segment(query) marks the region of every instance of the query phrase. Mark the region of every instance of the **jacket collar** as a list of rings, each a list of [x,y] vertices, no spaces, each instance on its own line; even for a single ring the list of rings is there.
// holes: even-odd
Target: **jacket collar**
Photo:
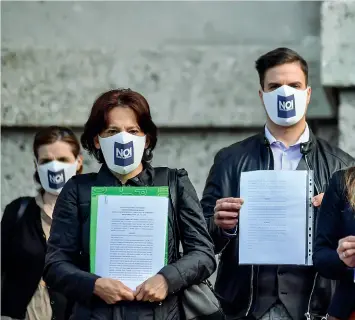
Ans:
[[[309,140],[310,136],[309,132],[309,127],[307,123],[304,131],[300,137],[297,142],[296,142],[292,145],[289,147],[300,145],[303,143],[307,143]],[[277,142],[277,140],[272,134],[268,128],[266,124],[265,126],[265,136],[271,145]]]
[[[300,150],[302,154],[307,154],[314,150],[316,146],[316,142],[317,138],[316,137],[313,133],[310,127],[309,129],[309,140],[306,142],[302,142],[300,145]],[[259,138],[261,143],[266,146],[270,146],[270,143],[265,134],[265,129],[263,132],[259,134]]]
[[[154,177],[154,169],[149,163],[143,162],[143,171],[135,177],[128,180],[126,184],[128,186],[148,186],[153,185]],[[104,162],[101,167],[98,173],[96,178],[98,186],[122,186],[122,184],[114,175],[110,170]]]

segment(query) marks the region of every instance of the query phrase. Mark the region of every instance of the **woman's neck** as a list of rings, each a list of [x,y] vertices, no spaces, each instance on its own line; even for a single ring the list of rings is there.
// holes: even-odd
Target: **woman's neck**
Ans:
[[[54,206],[56,201],[58,197],[58,195],[56,195],[49,193],[45,191],[43,194],[43,203],[48,205],[52,205]]]
[[[140,164],[136,169],[131,172],[127,174],[123,175],[113,172],[113,173],[117,179],[119,179],[122,184],[125,185],[128,180],[133,178],[140,174],[143,170],[143,165],[141,162]]]

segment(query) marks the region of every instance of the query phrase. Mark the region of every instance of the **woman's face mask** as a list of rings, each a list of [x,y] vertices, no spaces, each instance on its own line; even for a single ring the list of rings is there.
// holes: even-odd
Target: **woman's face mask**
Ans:
[[[146,136],[138,136],[125,132],[121,132],[109,137],[103,138],[99,136],[99,143],[107,165],[109,169],[119,174],[123,175],[128,174],[136,169],[141,163],[145,147],[146,141]]]
[[[299,122],[303,117],[306,111],[307,106],[308,88],[305,90],[299,90],[286,85],[284,85],[271,92],[263,92],[263,99],[266,111],[271,121],[278,125],[287,127],[295,124]]]
[[[73,163],[68,163],[60,162],[56,160],[52,161],[44,164],[37,164],[37,170],[40,180],[42,187],[46,192],[57,195],[61,192],[62,188],[69,179],[76,174],[78,162],[77,160]]]

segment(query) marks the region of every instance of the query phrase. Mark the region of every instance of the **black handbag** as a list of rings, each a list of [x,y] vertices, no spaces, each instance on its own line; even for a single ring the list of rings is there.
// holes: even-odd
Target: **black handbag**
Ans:
[[[221,308],[212,286],[208,279],[198,284],[192,285],[181,292],[181,304],[186,320],[224,320],[225,316]],[[167,170],[169,190],[170,190],[170,196],[173,208],[173,217],[175,228],[177,232],[175,248],[176,252],[175,257],[177,261],[181,256],[180,249],[181,235],[178,216],[177,185],[177,170],[165,168]]]

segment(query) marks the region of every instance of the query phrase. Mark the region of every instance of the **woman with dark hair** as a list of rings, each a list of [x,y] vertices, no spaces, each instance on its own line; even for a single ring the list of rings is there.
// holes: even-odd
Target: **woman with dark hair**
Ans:
[[[313,259],[314,264],[320,274],[327,278],[331,279],[338,280],[333,298],[330,307],[328,311],[329,319],[355,320],[355,166],[351,168],[334,173],[323,199],[317,220],[317,226]]]
[[[1,271],[2,281],[1,304],[1,319],[49,320],[54,319],[63,320],[68,318],[70,310],[70,305],[62,294],[54,291],[46,285],[42,278],[48,239],[52,222],[52,212],[58,196],[67,180],[82,171],[82,158],[80,150],[80,144],[74,133],[69,128],[52,126],[39,131],[35,136],[33,146],[33,152],[36,170],[34,177],[36,182],[41,186],[36,197],[20,197],[6,206],[1,223]]]
[[[45,279],[51,286],[77,302],[74,311],[73,319],[99,319],[152,320],[181,319],[179,296],[181,290],[194,284],[198,284],[209,277],[216,268],[212,242],[209,235],[198,198],[185,170],[178,170],[176,184],[178,209],[173,213],[177,216],[181,232],[181,240],[184,251],[184,257],[175,259],[177,229],[172,220],[172,206],[169,207],[168,242],[168,264],[133,291],[120,281],[101,277],[89,272],[90,252],[89,248],[91,188],[95,186],[162,186],[158,180],[158,170],[150,165],[152,154],[157,142],[157,129],[151,118],[149,105],[144,97],[135,91],[127,90],[113,90],[102,94],[94,103],[81,140],[83,147],[102,164],[100,172],[73,177],[64,188],[56,204],[53,225],[46,258]],[[117,146],[129,145],[133,150],[127,158],[116,153]]]

